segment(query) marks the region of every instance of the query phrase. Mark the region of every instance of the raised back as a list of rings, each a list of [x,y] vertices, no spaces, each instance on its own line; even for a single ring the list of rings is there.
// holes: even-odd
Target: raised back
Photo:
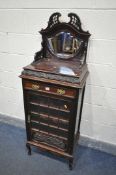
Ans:
[[[72,58],[82,59],[83,56],[84,62],[86,61],[86,57],[88,41],[90,34],[88,31],[84,31],[82,30],[80,18],[75,14],[73,13],[69,13],[68,16],[70,19],[68,23],[64,22],[60,22],[60,20],[61,14],[57,12],[55,13],[54,13],[50,16],[47,28],[40,31],[40,33],[42,36],[42,47],[41,51],[36,53],[35,57],[35,61],[40,59],[41,58],[53,57],[57,58],[66,59],[74,59]]]

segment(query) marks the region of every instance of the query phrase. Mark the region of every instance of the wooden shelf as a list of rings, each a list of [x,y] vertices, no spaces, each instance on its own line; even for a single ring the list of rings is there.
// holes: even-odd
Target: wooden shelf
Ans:
[[[69,124],[69,120],[62,119],[62,117],[60,115],[59,117],[53,116],[50,115],[50,116],[46,114],[38,113],[33,111],[29,112],[33,115],[34,114],[40,116],[42,116],[48,118],[49,117],[50,118],[59,120],[59,121],[67,123],[67,126]]]
[[[43,125],[48,126],[48,127],[58,129],[58,130],[68,132],[68,129],[63,128],[56,126],[55,126],[51,124],[46,124],[46,123],[33,120],[30,121],[32,122]]]
[[[32,131],[37,132],[38,132],[49,135],[50,136],[52,136],[62,140],[68,141],[69,140],[65,137],[60,136],[53,134],[52,133],[43,131],[38,129],[32,128],[31,129]]]
[[[59,151],[63,151],[64,153],[65,150],[57,147],[57,146],[49,144],[43,141],[41,142],[35,140],[31,140],[34,142],[38,144],[42,144],[46,146],[48,146],[52,148],[58,149]]]
[[[70,113],[70,111],[69,110],[65,110],[60,108],[52,107],[54,106],[49,106],[47,105],[34,102],[29,102],[30,104],[42,107],[52,109],[63,112]]]
[[[53,154],[60,155],[65,158],[69,159],[73,159],[73,156],[63,151],[61,151],[56,148],[54,148],[50,146],[44,145],[40,143],[36,143],[32,141],[27,141],[27,143],[31,145],[36,146],[40,149],[48,152],[52,152]]]
[[[60,128],[62,127],[55,126],[51,124],[48,124],[41,122],[31,120],[32,123],[34,123],[38,124],[38,129],[40,125],[41,126],[48,126],[46,127],[57,129],[59,131],[63,131],[67,133],[68,133],[68,129]]]

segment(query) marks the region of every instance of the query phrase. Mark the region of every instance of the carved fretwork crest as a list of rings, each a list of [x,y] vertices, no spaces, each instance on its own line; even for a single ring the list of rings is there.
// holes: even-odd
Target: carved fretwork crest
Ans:
[[[57,13],[53,13],[50,17],[49,19],[48,26],[50,28],[59,23],[60,23],[59,18],[61,15],[60,13],[56,12]]]
[[[80,19],[78,15],[74,13],[69,13],[68,16],[70,19],[68,23],[69,24],[71,25],[79,31],[84,32],[81,27],[81,23]],[[55,13],[54,13],[50,16],[48,24],[48,27],[46,28],[51,28],[55,26],[56,24],[60,24],[61,23],[59,19],[61,16],[62,15],[58,12],[57,12]]]

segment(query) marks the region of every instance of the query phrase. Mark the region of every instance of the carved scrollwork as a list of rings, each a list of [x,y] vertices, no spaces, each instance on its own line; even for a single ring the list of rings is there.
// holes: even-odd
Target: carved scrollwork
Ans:
[[[53,13],[50,17],[49,19],[48,26],[50,28],[59,23],[60,23],[59,18],[61,15],[60,13],[56,12],[57,13]]]
[[[75,28],[77,30],[83,33],[89,34],[89,32],[83,31],[82,27],[81,26],[81,21],[78,15],[74,13],[69,13],[68,16],[70,19],[71,20],[67,23],[69,24]],[[59,21],[59,17],[62,15],[58,12],[54,13],[50,16],[47,29],[54,27],[56,24],[60,24],[62,22]]]
[[[43,47],[40,51],[36,52],[34,58],[34,62],[37,61],[43,57]]]
[[[81,23],[79,16],[74,13],[70,13],[69,12],[68,17],[70,17],[69,25],[70,24],[72,25],[79,30],[81,30],[82,32]]]

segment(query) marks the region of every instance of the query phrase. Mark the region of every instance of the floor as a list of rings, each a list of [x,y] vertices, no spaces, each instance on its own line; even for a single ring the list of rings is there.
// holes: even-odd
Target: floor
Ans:
[[[25,142],[26,138],[25,134],[25,130],[23,127],[19,127],[16,125],[5,123],[1,121],[0,124],[0,175],[58,175],[111,175],[116,175],[116,156],[115,156],[89,148],[81,146],[78,146],[77,151],[75,154],[76,160],[75,166],[73,170],[71,171],[69,170],[67,162],[63,160],[49,154],[44,154],[33,147],[32,151],[32,155],[30,156],[27,155],[27,151],[25,147]]]

